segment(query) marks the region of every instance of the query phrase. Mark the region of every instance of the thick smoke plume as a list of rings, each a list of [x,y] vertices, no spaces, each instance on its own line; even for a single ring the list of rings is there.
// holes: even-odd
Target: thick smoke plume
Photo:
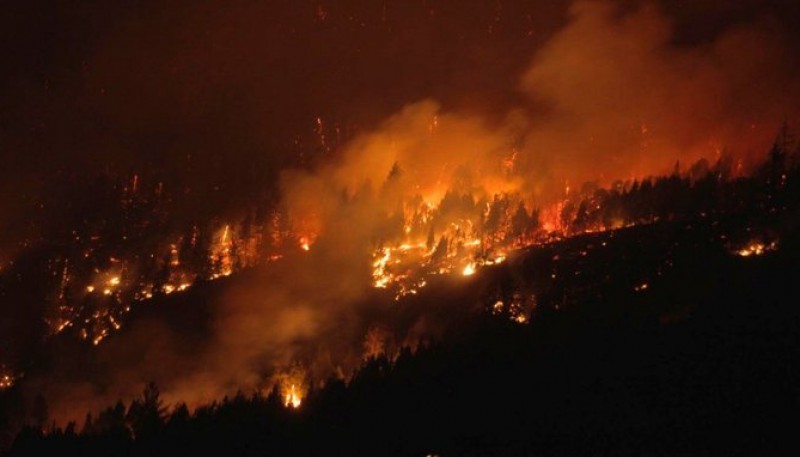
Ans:
[[[632,179],[671,172],[677,160],[688,166],[699,159],[718,160],[723,153],[733,154],[745,167],[760,159],[773,140],[782,122],[793,119],[800,99],[800,86],[792,74],[798,59],[775,17],[758,17],[751,23],[732,26],[710,41],[692,45],[678,43],[673,20],[656,4],[646,3],[629,10],[609,1],[582,1],[569,7],[569,23],[540,48],[519,80],[519,99],[500,119],[444,109],[434,99],[410,103],[374,131],[361,135],[344,148],[338,159],[309,173],[288,174],[283,181],[288,205],[300,214],[323,214],[323,220],[337,217],[336,200],[344,193],[383,189],[393,169],[400,170],[400,178],[391,182],[393,196],[419,194],[435,204],[446,191],[520,192],[539,205],[562,193],[565,181],[578,185],[591,180],[606,185],[617,179]]]
[[[386,342],[386,347],[410,343],[441,324],[423,316],[387,329],[387,316],[394,312],[380,300],[371,301],[370,267],[374,250],[385,243],[398,242],[405,236],[396,224],[409,200],[437,205],[448,191],[489,199],[497,193],[516,193],[531,208],[548,206],[587,181],[604,185],[671,171],[677,160],[686,165],[703,158],[713,163],[727,152],[737,159],[742,173],[767,150],[782,122],[796,118],[800,89],[794,70],[799,68],[797,42],[782,19],[752,6],[754,19],[723,24],[711,35],[691,36],[683,31],[688,19],[657,3],[630,4],[607,1],[579,1],[569,6],[566,22],[517,67],[524,70],[512,76],[514,98],[491,103],[469,103],[472,93],[462,94],[460,104],[419,96],[368,129],[361,129],[350,141],[306,167],[281,170],[279,183],[281,204],[290,220],[312,241],[310,252],[285,258],[280,265],[233,280],[224,295],[216,298],[202,344],[187,344],[179,333],[153,319],[145,319],[98,349],[94,378],[78,383],[65,376],[62,383],[44,382],[32,384],[44,390],[56,418],[80,419],[84,412],[136,394],[145,381],[157,381],[170,402],[185,401],[195,404],[241,390],[268,388],[272,379],[299,367],[316,379],[347,375],[363,358],[366,340]],[[474,92],[477,100],[487,95]]]
[[[526,137],[527,152],[549,163],[555,175],[578,182],[600,178],[606,180],[637,177],[665,171],[678,160],[687,163],[703,158],[714,161],[725,150],[750,160],[767,149],[781,122],[797,113],[799,88],[791,69],[797,66],[797,54],[784,37],[774,18],[762,17],[749,24],[733,26],[711,41],[692,46],[677,44],[673,23],[655,4],[646,4],[632,11],[622,12],[611,2],[578,2],[570,8],[571,22],[542,48],[522,79],[522,90],[533,100],[541,103],[546,114],[535,120]]]

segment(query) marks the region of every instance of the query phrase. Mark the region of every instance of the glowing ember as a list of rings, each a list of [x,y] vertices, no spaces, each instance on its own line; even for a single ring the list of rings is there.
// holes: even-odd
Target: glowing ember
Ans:
[[[60,333],[64,330],[72,325],[72,322],[68,320],[63,320],[56,326],[55,331],[56,334]]]
[[[508,304],[502,300],[498,300],[490,306],[490,311],[493,316],[504,316],[516,323],[521,324],[528,324],[532,311],[535,306],[535,297],[531,296],[527,299],[521,294],[515,293],[513,297]]]
[[[13,386],[14,384],[14,378],[9,375],[4,375],[0,376],[0,390],[9,388]]]
[[[735,254],[741,257],[760,256],[767,252],[777,250],[777,242],[773,242],[768,245],[761,242],[752,242],[744,247],[735,251]]]
[[[96,335],[92,341],[92,344],[96,346],[105,338],[108,334],[107,330],[103,329],[98,335]]]
[[[504,306],[504,302],[501,300],[497,300],[492,307],[492,313],[496,315],[497,315],[503,312]]]

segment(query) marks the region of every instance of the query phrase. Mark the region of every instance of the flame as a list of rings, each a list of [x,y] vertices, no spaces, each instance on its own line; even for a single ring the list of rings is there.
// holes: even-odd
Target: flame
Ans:
[[[498,315],[498,314],[502,313],[505,306],[504,302],[501,300],[497,300],[492,306],[492,314]]]
[[[209,279],[217,279],[221,277],[229,276],[233,271],[232,244],[233,243],[231,234],[230,225],[226,225],[218,234],[217,238],[210,251],[209,258],[213,271]]]
[[[514,322],[520,324],[527,324],[530,320],[533,308],[535,308],[535,297],[532,296],[527,299],[520,294],[514,294],[514,296],[508,305],[502,300],[497,300],[491,305],[490,309],[491,315],[500,316],[504,315]]]
[[[466,276],[474,275],[480,267],[496,265],[505,261],[508,251],[531,245],[539,241],[532,227],[532,218],[518,194],[495,194],[490,198],[486,196],[476,197],[470,193],[460,194],[440,189],[441,199],[438,205],[430,198],[415,197],[405,202],[402,207],[403,225],[399,239],[385,241],[372,254],[372,281],[375,288],[394,290],[396,300],[408,295],[414,295],[427,284],[426,276],[450,274],[456,272]],[[519,215],[524,211],[524,217]]]
[[[473,263],[469,263],[471,264],[466,265],[462,271],[462,275],[465,276],[470,276],[476,273],[476,265]]]
[[[100,331],[100,333],[93,338],[92,343],[95,346],[99,345],[100,342],[108,336],[108,330],[104,329]]]
[[[293,235],[295,228],[282,226],[276,212],[268,224],[245,231],[249,236],[244,237],[238,225],[223,222],[210,231],[211,241],[207,248],[202,248],[200,228],[194,226],[189,233],[176,235],[148,255],[112,256],[98,258],[97,253],[102,252],[106,243],[97,236],[75,237],[75,242],[89,243],[80,250],[80,262],[91,264],[110,264],[110,268],[104,271],[94,266],[87,275],[77,273],[85,264],[74,267],[69,258],[54,258],[51,262],[51,275],[58,278],[51,316],[45,317],[52,335],[58,334],[70,327],[75,327],[77,336],[98,345],[115,331],[120,329],[124,322],[123,315],[129,312],[133,304],[153,298],[156,291],[168,295],[188,290],[199,278],[213,280],[233,274],[236,270],[283,259],[284,240],[290,237],[298,240],[302,249],[309,250],[316,236],[309,233],[307,224],[303,225],[305,236]],[[167,278],[160,284],[157,275],[167,272]],[[83,302],[91,295],[91,306],[87,308]],[[154,262],[157,268],[151,269],[145,262]],[[87,281],[76,289],[72,284]],[[98,313],[86,314],[97,308]],[[197,249],[204,249],[199,257]]]
[[[180,261],[179,252],[176,244],[171,244],[170,247],[170,264],[172,267],[176,267],[180,266]]]
[[[187,283],[181,283],[176,285],[171,283],[166,284],[162,287],[162,291],[167,295],[171,294],[175,292],[181,292],[186,290],[191,287],[192,283],[185,282]]]
[[[284,405],[291,408],[296,409],[300,407],[302,403],[302,397],[300,391],[295,384],[291,384],[284,394]]]
[[[364,349],[363,358],[365,360],[385,354],[386,352],[387,341],[389,337],[388,331],[378,326],[372,326],[365,335],[364,342]]]
[[[735,254],[741,257],[761,256],[767,252],[777,250],[777,242],[773,242],[767,245],[762,242],[758,241],[753,241],[741,248],[734,251]]]
[[[391,258],[391,249],[385,248],[381,251],[381,254],[379,258],[372,263],[374,268],[373,272],[374,286],[377,288],[386,288],[392,279],[392,276],[386,272],[387,265]]]

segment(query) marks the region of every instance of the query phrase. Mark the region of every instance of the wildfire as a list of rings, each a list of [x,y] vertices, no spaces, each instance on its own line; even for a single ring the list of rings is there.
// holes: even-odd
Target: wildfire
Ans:
[[[439,204],[433,203],[432,197],[424,198],[420,196],[409,199],[402,206],[403,224],[400,239],[386,241],[375,250],[372,257],[372,281],[374,287],[394,290],[396,301],[407,295],[414,295],[427,284],[427,276],[434,275],[459,274],[465,276],[474,275],[480,267],[500,264],[505,261],[507,252],[537,243],[541,237],[536,231],[538,217],[527,210],[519,194],[499,193],[490,197],[483,194],[478,198],[470,193],[460,194],[439,189],[435,194],[440,196]]]
[[[566,184],[559,200],[540,208],[530,195],[522,195],[517,187],[489,180],[468,188],[448,189],[446,179],[426,188],[404,189],[414,193],[400,194],[386,213],[380,234],[373,237],[371,263],[371,285],[394,295],[395,300],[419,293],[435,275],[473,276],[482,268],[501,264],[516,250],[584,233],[611,230],[653,220],[629,219],[622,210],[605,216],[598,211],[609,206],[600,198]],[[159,294],[169,295],[187,290],[198,280],[212,280],[228,276],[241,269],[279,260],[290,252],[309,251],[325,227],[325,219],[301,206],[286,213],[277,208],[262,222],[253,222],[252,218],[219,222],[207,229],[195,225],[185,233],[173,233],[149,252],[107,252],[110,240],[90,234],[74,233],[80,260],[65,256],[53,259],[52,268],[55,312],[47,319],[53,335],[74,327],[74,334],[96,345],[124,325],[124,316],[136,302],[150,299]],[[731,250],[732,254],[744,257],[757,256],[777,248],[776,243],[754,241]],[[527,323],[531,315],[528,307],[511,303],[507,298],[499,307],[516,322]],[[517,153],[513,152],[501,165],[508,175],[514,170]],[[404,177],[404,167],[398,167],[391,180]],[[648,290],[648,283],[633,285],[637,292]]]
[[[180,261],[179,252],[176,244],[171,244],[170,247],[170,262],[169,262],[171,266],[176,267],[180,266]]]
[[[112,256],[103,262],[113,266],[104,272],[95,269],[95,275],[87,285],[81,287],[84,295],[72,298],[68,296],[69,284],[79,278],[72,272],[76,269],[66,261],[55,266],[61,278],[58,315],[49,321],[55,335],[74,325],[78,336],[97,345],[123,325],[123,314],[129,312],[134,302],[151,299],[157,293],[168,295],[188,290],[198,278],[212,280],[231,275],[238,269],[281,259],[285,249],[299,248],[309,252],[319,231],[303,218],[297,226],[276,212],[266,224],[258,228],[246,228],[240,223],[224,223],[211,230],[207,247],[202,245],[202,233],[196,225],[190,232],[173,238],[163,245],[163,250],[149,255],[156,265],[155,274],[142,275],[139,271],[144,266],[136,260]],[[428,275],[459,274],[472,277],[481,267],[503,263],[507,252],[539,242],[534,230],[536,219],[517,194],[473,195],[448,192],[441,189],[435,193],[440,199],[436,204],[432,197],[406,200],[402,206],[402,222],[399,239],[388,240],[375,249],[372,260],[372,283],[373,287],[391,290],[396,300],[415,294],[428,283]],[[80,252],[85,258],[95,262],[95,248],[91,246]],[[87,308],[80,301],[88,298],[91,306]],[[155,275],[166,275],[162,283]]]
[[[72,326],[72,322],[68,320],[61,320],[55,327],[55,331],[53,331],[57,334],[60,333],[70,326]]]
[[[465,276],[470,276],[476,273],[476,267],[475,263],[468,263],[470,264],[466,265],[462,271],[462,275]]]
[[[193,284],[189,282],[185,282],[176,285],[169,283],[165,284],[162,288],[162,291],[167,295],[176,292],[181,292],[187,290]]]
[[[497,300],[490,306],[489,310],[493,316],[505,316],[512,321],[519,324],[526,324],[530,321],[531,315],[536,306],[536,300],[534,295],[527,298],[518,293],[513,296],[508,305],[502,300]]]
[[[364,349],[363,358],[365,360],[385,354],[386,352],[387,341],[389,337],[388,333],[384,328],[377,326],[372,326],[368,331],[364,339]]]
[[[502,313],[505,305],[503,301],[501,300],[497,300],[492,306],[492,314],[496,315]]]
[[[0,390],[5,390],[11,388],[15,384],[15,380],[14,376],[4,370],[0,372]]]
[[[373,262],[374,271],[373,269],[374,286],[377,288],[386,288],[392,279],[391,275],[387,274],[387,265],[391,257],[391,252],[389,248],[384,248],[379,258]]]
[[[108,336],[108,330],[104,329],[92,339],[92,344],[95,346],[99,345],[100,342]]]
[[[267,384],[273,391],[277,388],[277,393],[281,401],[286,408],[295,409],[299,408],[303,402],[307,392],[307,377],[305,369],[299,365],[293,365],[290,367],[285,367],[285,370],[275,374]]]
[[[296,385],[297,384],[291,384],[284,394],[284,405],[291,408],[296,409],[300,407],[302,402],[302,397],[300,392]]]
[[[50,260],[49,268],[55,281],[51,316],[46,318],[53,336],[71,327],[75,327],[75,335],[81,339],[96,345],[121,328],[124,322],[123,315],[129,312],[135,303],[151,299],[158,293],[168,295],[188,290],[198,279],[213,280],[231,275],[237,270],[280,260],[293,242],[299,243],[301,249],[309,251],[315,237],[304,225],[302,235],[296,235],[295,228],[284,224],[276,212],[268,222],[257,226],[252,224],[243,229],[243,222],[218,224],[205,235],[196,225],[187,233],[176,235],[148,254],[99,256],[108,242],[97,236],[74,237],[74,242],[86,243],[80,250],[80,259],[75,261],[67,257],[56,257]],[[105,270],[96,265],[110,265]]]
[[[233,243],[231,234],[230,225],[225,225],[223,229],[218,233],[217,238],[210,250],[210,261],[213,271],[209,279],[215,279],[232,274],[233,270],[232,245]]]
[[[747,245],[737,250],[735,250],[735,254],[741,257],[760,256],[767,252],[777,250],[777,242],[773,242],[769,244],[765,244],[759,241],[753,241]]]

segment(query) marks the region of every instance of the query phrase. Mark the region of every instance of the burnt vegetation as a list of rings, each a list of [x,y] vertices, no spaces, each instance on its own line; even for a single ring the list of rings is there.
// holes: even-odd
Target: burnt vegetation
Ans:
[[[368,359],[350,379],[313,380],[300,408],[289,408],[277,388],[267,393],[242,393],[190,411],[184,404],[165,405],[156,385],[148,385],[140,397],[86,416],[84,424],[51,425],[43,398],[23,411],[14,389],[0,392],[1,409],[26,418],[28,425],[17,433],[7,455],[271,455],[438,455],[691,454],[715,455],[774,453],[792,447],[800,387],[800,293],[795,283],[800,264],[800,171],[797,154],[779,140],[766,163],[750,177],[734,177],[732,162],[700,163],[665,177],[600,189],[584,188],[581,201],[565,206],[561,212],[568,238],[514,252],[507,262],[482,269],[469,286],[448,284],[445,280],[400,303],[396,318],[406,318],[419,308],[437,308],[454,323],[434,341]],[[530,224],[529,213],[517,211],[518,224]],[[4,415],[6,430],[14,430],[10,413]],[[591,233],[591,227],[615,227],[621,228]]]

